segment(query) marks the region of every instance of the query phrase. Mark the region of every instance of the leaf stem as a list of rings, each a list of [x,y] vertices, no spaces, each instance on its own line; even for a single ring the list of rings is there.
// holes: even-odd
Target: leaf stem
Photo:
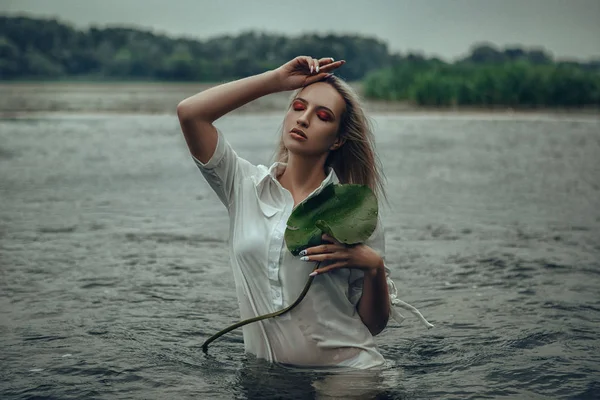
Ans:
[[[304,298],[308,292],[315,276],[311,276],[305,285],[303,290],[299,296],[294,303],[287,307],[281,310],[271,313],[247,319],[234,324],[225,329],[218,332],[205,341],[202,346],[203,353],[207,353],[209,344],[220,337],[233,330],[248,324],[262,320],[275,317],[280,316],[290,311],[298,305]],[[321,263],[322,262],[318,262],[315,267],[313,271],[318,269]]]

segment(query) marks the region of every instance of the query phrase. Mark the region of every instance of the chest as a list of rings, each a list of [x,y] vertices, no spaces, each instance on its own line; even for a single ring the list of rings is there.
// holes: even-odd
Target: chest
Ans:
[[[251,180],[243,184],[241,195],[237,197],[237,202],[233,216],[231,231],[232,249],[237,259],[265,265],[269,264],[273,267],[280,262],[281,254],[285,249],[284,237],[287,221],[293,207],[293,201],[290,195],[286,196],[277,188],[267,186],[258,191]]]

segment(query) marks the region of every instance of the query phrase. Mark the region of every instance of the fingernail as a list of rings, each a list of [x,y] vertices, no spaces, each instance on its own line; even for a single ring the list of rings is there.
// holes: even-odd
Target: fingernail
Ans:
[[[316,68],[316,72],[319,73],[319,67],[317,64]]]
[[[307,250],[302,250],[299,254],[300,256],[304,256],[307,255]]]
[[[308,275],[311,277],[315,276],[319,273],[317,271],[314,271]]]
[[[330,58],[332,63],[333,62],[335,61],[333,57]]]
[[[311,64],[310,71],[311,75],[313,72],[313,67]]]
[[[304,256],[299,259],[302,261],[309,261],[309,257],[308,256]]]

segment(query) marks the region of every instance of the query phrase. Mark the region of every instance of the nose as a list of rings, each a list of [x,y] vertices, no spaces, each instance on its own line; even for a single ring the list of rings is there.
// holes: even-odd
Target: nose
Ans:
[[[308,109],[306,109],[305,112],[300,114],[297,120],[297,124],[302,127],[306,128],[309,126]]]

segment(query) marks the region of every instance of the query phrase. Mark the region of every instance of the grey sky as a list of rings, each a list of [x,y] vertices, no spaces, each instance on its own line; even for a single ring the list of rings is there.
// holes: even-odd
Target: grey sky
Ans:
[[[466,53],[473,42],[488,41],[502,47],[506,45],[543,46],[558,58],[600,58],[600,0],[372,0],[368,1],[348,0],[213,0],[105,0],[99,1],[77,0],[0,0],[0,13],[9,14],[26,13],[33,16],[52,16],[80,27],[114,25],[136,26],[175,36],[202,38],[228,33],[233,34],[249,30],[254,30],[295,35],[306,32],[324,33],[328,32],[362,34],[377,37],[387,42],[392,51],[416,51],[451,59]]]

